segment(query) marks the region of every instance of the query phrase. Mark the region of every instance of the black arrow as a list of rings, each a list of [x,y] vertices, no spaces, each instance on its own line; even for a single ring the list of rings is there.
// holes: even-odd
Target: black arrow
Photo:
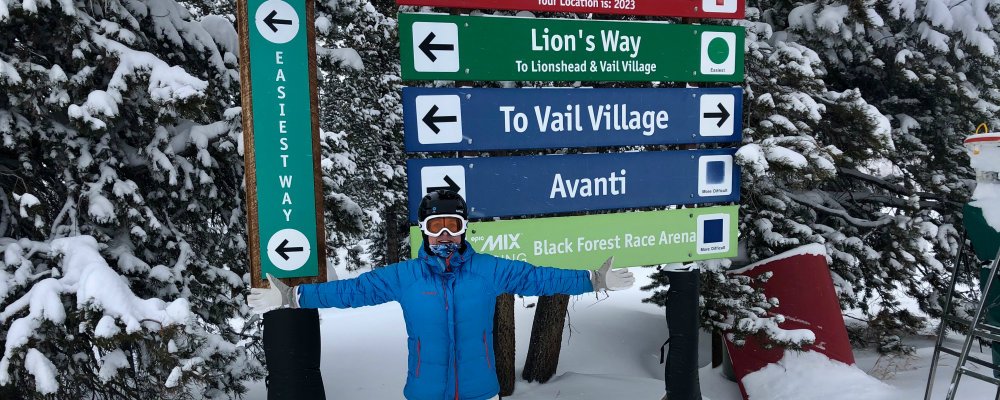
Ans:
[[[444,189],[452,191],[456,193],[460,191],[461,187],[449,176],[445,174],[444,180],[448,186],[432,187],[427,188],[427,193],[431,193],[435,191]]]
[[[418,47],[432,62],[436,61],[437,57],[433,52],[434,50],[449,51],[454,51],[454,45],[450,44],[433,44],[431,43],[436,36],[432,31],[420,44]]]
[[[458,120],[457,116],[436,116],[435,114],[439,111],[439,107],[434,104],[428,112],[422,119],[423,122],[434,131],[435,134],[439,133],[440,129],[437,125],[437,123],[455,122]]]
[[[275,25],[291,25],[294,23],[290,20],[284,19],[276,19],[277,14],[277,10],[272,10],[270,14],[266,17],[264,19],[265,24],[272,29],[272,31],[276,33],[278,30]]]
[[[284,239],[282,243],[277,247],[275,251],[285,260],[289,260],[287,253],[304,251],[304,247],[286,247],[289,243],[289,239]]]
[[[721,111],[717,113],[705,113],[704,116],[706,118],[718,118],[720,119],[717,126],[721,128],[724,123],[728,120],[731,115],[729,111],[724,107],[722,103],[718,103],[718,109]]]

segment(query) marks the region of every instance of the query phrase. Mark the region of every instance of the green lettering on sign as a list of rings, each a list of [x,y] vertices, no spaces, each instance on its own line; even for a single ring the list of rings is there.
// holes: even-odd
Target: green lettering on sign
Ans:
[[[402,73],[404,80],[447,80],[648,81],[718,82],[741,82],[744,78],[744,27],[669,24],[650,22],[621,22],[585,20],[457,16],[434,14],[399,14]]]
[[[250,76],[252,99],[252,139],[245,144],[252,164],[247,166],[248,185],[256,183],[247,193],[255,193],[256,205],[251,204],[248,218],[257,218],[257,241],[248,245],[257,247],[262,277],[269,273],[280,278],[316,276],[319,272],[317,236],[318,236],[314,159],[317,155],[314,140],[311,94],[310,47],[315,45],[308,40],[307,1],[247,0],[249,54]]]
[[[738,205],[701,208],[514,220],[479,222],[470,223],[465,238],[478,252],[491,254],[500,257],[525,261],[537,265],[551,266],[568,269],[594,269],[610,256],[615,256],[616,267],[641,266],[736,257],[738,235]],[[410,233],[412,257],[416,257],[421,245],[422,236],[418,227],[411,227]]]

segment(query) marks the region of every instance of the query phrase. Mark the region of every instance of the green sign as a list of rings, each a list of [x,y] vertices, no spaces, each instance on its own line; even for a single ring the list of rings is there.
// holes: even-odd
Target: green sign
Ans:
[[[715,207],[546,218],[479,222],[470,223],[465,238],[477,251],[505,258],[525,261],[533,264],[570,269],[594,269],[610,256],[615,256],[616,267],[643,266],[680,262],[736,257],[738,235],[738,206],[717,206]],[[410,227],[412,256],[416,257],[423,238],[418,227]]]
[[[314,60],[311,7],[307,7],[308,0],[287,1],[275,0],[246,0],[246,6],[241,11],[244,29],[243,60],[244,96],[249,82],[250,103],[244,102],[244,123],[247,169],[248,214],[252,263],[259,263],[259,271],[254,264],[254,287],[267,272],[279,278],[316,276],[325,271],[324,258],[319,252],[325,247],[316,238],[323,238],[321,193],[317,184],[318,156],[318,133],[315,119],[314,73],[310,61]]]
[[[669,24],[653,22],[619,22],[586,20],[457,16],[434,14],[399,14],[399,30],[403,80],[474,80],[495,81],[518,80],[563,81],[671,81],[694,82],[741,82],[744,78],[744,27]]]

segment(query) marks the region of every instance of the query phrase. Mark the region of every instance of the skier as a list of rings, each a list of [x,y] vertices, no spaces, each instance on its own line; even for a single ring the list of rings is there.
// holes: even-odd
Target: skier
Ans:
[[[419,206],[418,215],[423,241],[418,258],[375,269],[352,279],[289,287],[269,275],[270,289],[252,289],[247,302],[256,314],[280,307],[323,308],[352,308],[397,301],[401,304],[408,336],[408,373],[403,395],[407,400],[477,400],[498,399],[499,385],[494,368],[493,323],[496,297],[504,292],[532,296],[563,294],[574,295],[592,291],[625,289],[633,286],[634,278],[626,269],[611,270],[612,258],[596,271],[568,270],[536,266],[523,262],[475,252],[464,239],[467,223],[466,201],[454,191],[438,190],[424,197]]]

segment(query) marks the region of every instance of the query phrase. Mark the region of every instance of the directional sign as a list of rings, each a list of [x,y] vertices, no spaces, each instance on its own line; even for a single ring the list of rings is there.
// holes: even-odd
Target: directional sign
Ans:
[[[707,18],[719,18],[740,19],[745,17],[745,4],[743,0],[396,0],[399,5],[431,6],[453,8],[471,8],[582,13],[613,14]]]
[[[503,17],[456,16],[436,14],[399,14],[402,75],[404,80],[472,80],[495,81],[518,80],[571,81],[671,81],[696,82],[740,82],[744,76],[744,28],[732,26],[686,25],[661,23]]]
[[[455,186],[468,202],[470,218],[509,216],[704,203],[730,202],[739,201],[740,172],[733,159],[735,149],[563,155],[450,159],[414,159],[408,161],[410,221],[415,223],[419,200],[430,190],[437,187]]]
[[[251,255],[252,286],[262,287],[265,273],[280,278],[305,277],[325,277],[325,238],[323,226],[322,194],[319,167],[318,121],[315,72],[309,60],[315,60],[313,2],[306,0],[246,0],[239,4],[242,55],[241,72],[243,91],[243,107],[249,247]]]
[[[585,147],[734,142],[742,142],[742,88],[638,89],[555,89],[421,88],[405,87],[403,93],[405,143],[407,151],[468,151],[514,149]]]
[[[547,218],[526,219],[470,223],[465,238],[478,252],[491,254],[499,257],[524,261],[537,265],[552,266],[567,269],[594,269],[610,256],[615,256],[615,267],[644,266],[669,263],[735,257],[738,234],[738,206],[719,206],[714,207]],[[415,225],[410,232],[412,257],[416,257],[421,246],[422,234]]]

